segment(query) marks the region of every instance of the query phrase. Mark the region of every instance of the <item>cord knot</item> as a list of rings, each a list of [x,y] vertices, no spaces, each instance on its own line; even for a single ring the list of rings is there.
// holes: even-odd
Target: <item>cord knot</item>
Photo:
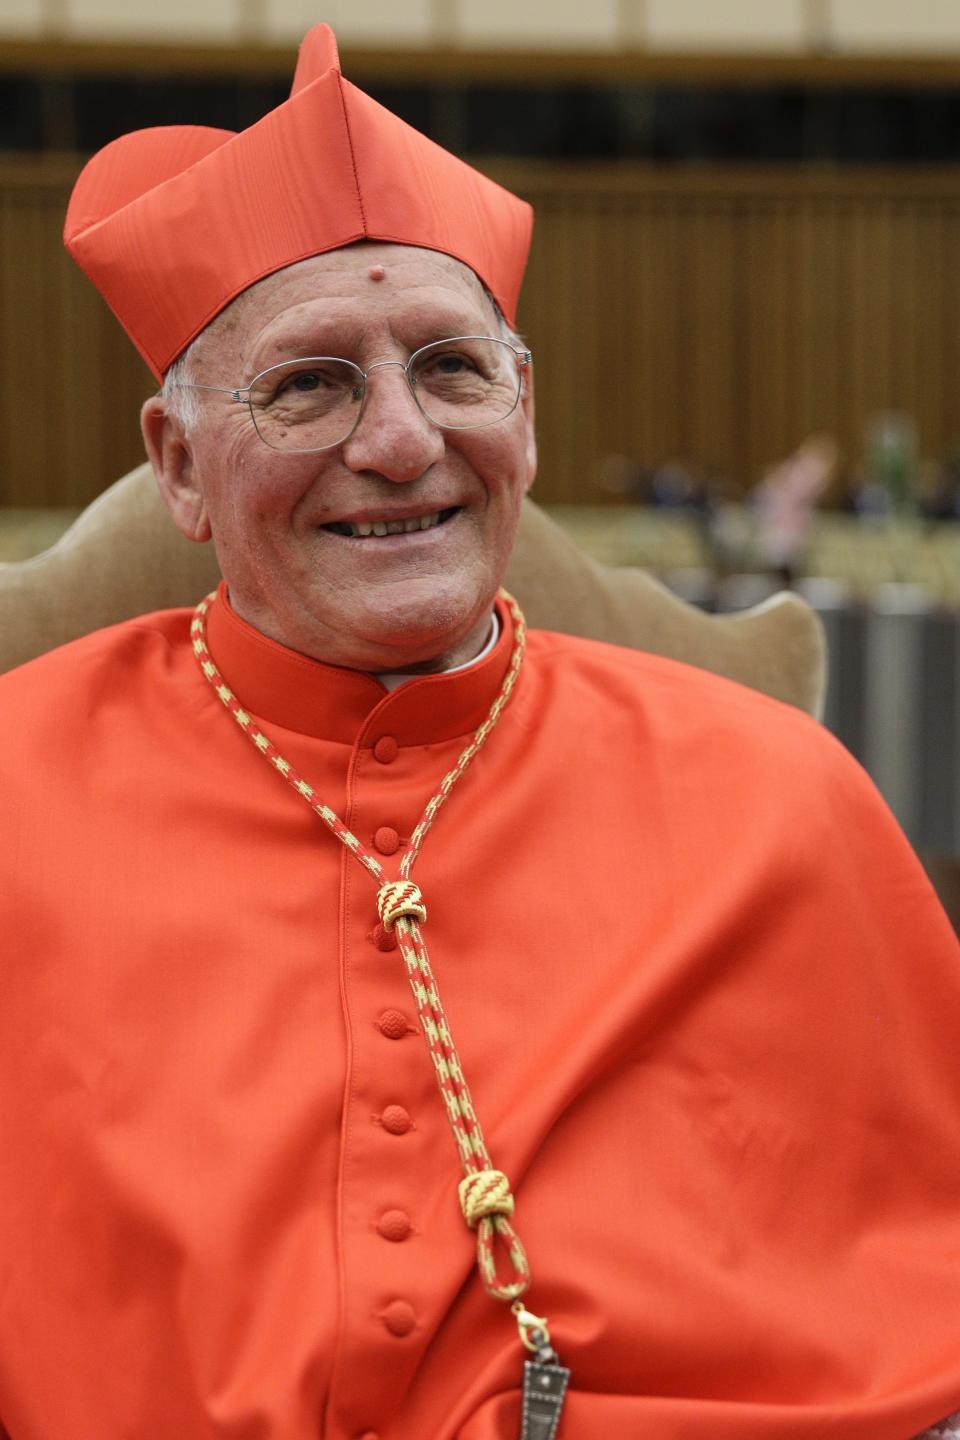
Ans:
[[[468,1174],[459,1183],[459,1198],[464,1219],[470,1228],[476,1229],[483,1218],[490,1216],[512,1216],[515,1206],[507,1176],[499,1170],[488,1169]]]
[[[423,923],[426,919],[427,913],[419,887],[409,879],[385,882],[380,888],[377,895],[378,912],[384,929],[388,931],[392,930],[397,920],[403,917]]]

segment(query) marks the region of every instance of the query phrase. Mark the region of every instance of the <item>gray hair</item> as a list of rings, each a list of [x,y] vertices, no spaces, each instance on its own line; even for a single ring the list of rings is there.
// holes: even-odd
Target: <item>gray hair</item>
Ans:
[[[200,402],[196,391],[189,388],[195,381],[195,372],[193,364],[193,352],[195,341],[192,341],[165,372],[160,393],[167,403],[167,413],[179,424],[185,435],[189,435],[200,420]]]
[[[495,315],[500,334],[500,338],[519,348],[525,348],[525,344],[521,335],[508,324],[499,304],[484,282],[480,281],[482,290]]]

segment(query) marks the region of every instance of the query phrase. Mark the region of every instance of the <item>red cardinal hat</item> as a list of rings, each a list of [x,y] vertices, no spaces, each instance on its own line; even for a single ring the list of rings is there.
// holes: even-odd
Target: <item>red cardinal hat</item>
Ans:
[[[483,280],[512,324],[530,241],[533,211],[526,204],[413,129],[341,76],[335,37],[327,25],[311,28],[302,44],[290,98],[249,129],[239,133],[203,127],[157,127],[124,135],[93,156],[78,177],[67,211],[64,239],[70,253],[102,294],[158,378],[211,319],[245,288],[287,264],[364,239],[397,242],[441,251],[465,263]]]

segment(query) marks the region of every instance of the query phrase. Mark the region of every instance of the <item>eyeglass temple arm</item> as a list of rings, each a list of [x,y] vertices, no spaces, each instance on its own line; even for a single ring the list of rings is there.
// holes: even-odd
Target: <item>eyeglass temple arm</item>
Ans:
[[[236,401],[246,403],[249,397],[249,387],[237,388],[218,387],[196,383],[178,382],[175,388],[193,389],[226,394]]]

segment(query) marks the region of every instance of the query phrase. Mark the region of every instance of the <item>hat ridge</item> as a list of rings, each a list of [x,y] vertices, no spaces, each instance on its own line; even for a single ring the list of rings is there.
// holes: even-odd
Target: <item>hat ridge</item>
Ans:
[[[64,224],[63,238],[67,246],[86,231],[109,219],[153,190],[190,169],[236,136],[238,132],[202,126],[170,125],[145,128],[119,136],[93,155],[80,172],[69,201]]]
[[[345,133],[356,190],[357,202],[363,227],[364,236],[368,236],[368,227],[367,216],[350,119],[346,88],[348,84],[338,69],[337,74],[337,91],[340,102]]]
[[[291,97],[331,70],[341,73],[338,47],[333,30],[326,24],[318,24],[311,28],[304,37],[299,47],[298,58],[290,93]]]

